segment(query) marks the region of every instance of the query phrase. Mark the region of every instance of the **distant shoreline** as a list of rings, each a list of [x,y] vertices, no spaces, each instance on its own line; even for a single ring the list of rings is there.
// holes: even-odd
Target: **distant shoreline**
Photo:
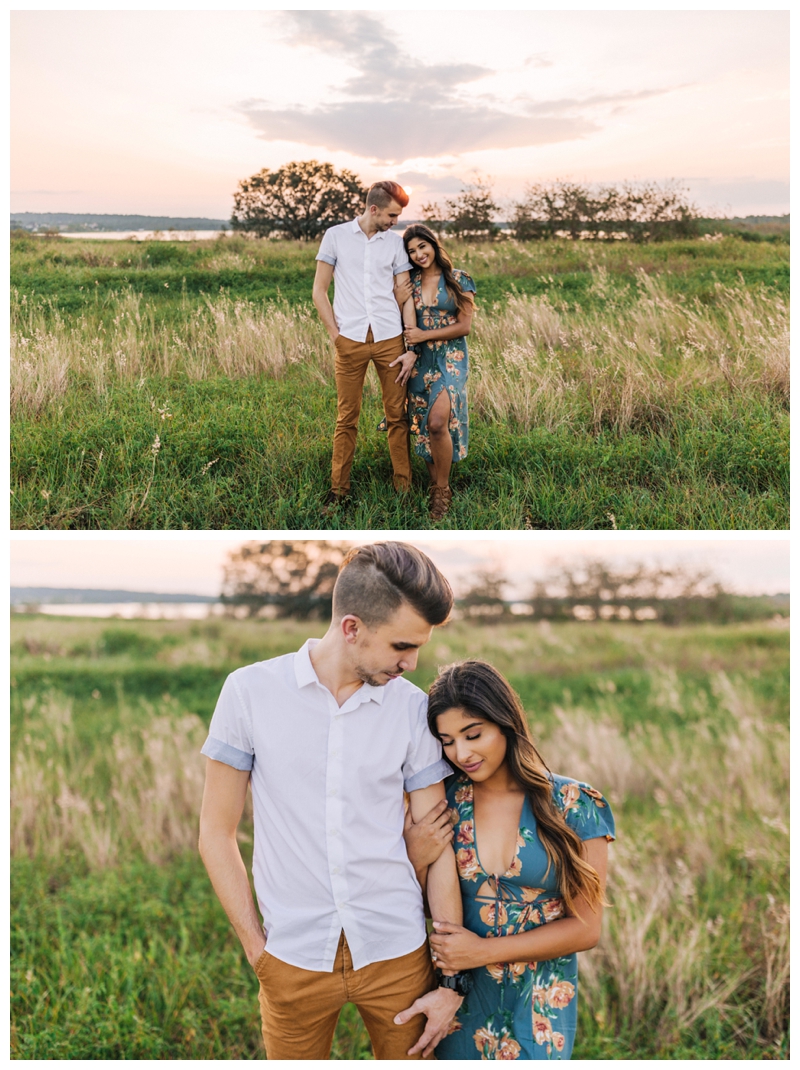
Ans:
[[[180,240],[190,240],[206,233],[209,238],[216,238],[221,233],[235,234],[229,220],[200,217],[160,217],[156,216],[77,213],[55,213],[11,212],[10,217],[11,230],[40,234],[54,231],[65,237],[76,238],[105,237],[134,238],[138,240],[147,240],[155,236]],[[702,217],[699,222],[740,226],[766,224],[790,224],[790,213],[781,215],[755,215],[727,217],[718,219]],[[401,220],[396,229],[400,231],[418,220]],[[500,221],[496,225],[501,229],[507,229],[512,224]]]
[[[211,604],[220,601],[219,595],[203,595],[177,592],[173,593],[128,590],[10,586],[10,605],[20,605],[41,603],[58,604],[141,603],[151,602],[160,603],[192,603]]]
[[[122,214],[10,212],[11,229],[35,231],[40,228],[78,232],[88,234],[115,231],[216,231],[230,229],[230,220],[204,217],[178,217]]]

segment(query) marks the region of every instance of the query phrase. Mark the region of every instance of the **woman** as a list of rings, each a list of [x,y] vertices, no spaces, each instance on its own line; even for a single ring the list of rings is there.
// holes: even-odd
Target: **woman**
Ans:
[[[470,332],[473,310],[474,282],[466,272],[455,269],[433,232],[422,224],[413,224],[404,230],[403,239],[408,256],[415,268],[411,274],[411,296],[403,306],[406,346],[415,347],[418,358],[408,385],[408,416],[416,453],[426,461],[430,475],[430,515],[433,520],[441,520],[449,510],[452,498],[449,482],[451,464],[466,457],[468,448],[468,421],[466,387],[468,360],[466,337]]]
[[[597,790],[570,778],[550,773],[532,742],[520,701],[506,680],[491,666],[475,659],[445,668],[429,692],[428,721],[456,775],[446,794],[457,815],[454,844],[464,907],[464,927],[438,922],[430,939],[435,965],[447,971],[470,971],[472,985],[448,1033],[435,1050],[437,1059],[569,1059],[572,1053],[577,1017],[577,952],[595,946],[600,936],[608,844],[614,837],[614,820],[607,802]]]

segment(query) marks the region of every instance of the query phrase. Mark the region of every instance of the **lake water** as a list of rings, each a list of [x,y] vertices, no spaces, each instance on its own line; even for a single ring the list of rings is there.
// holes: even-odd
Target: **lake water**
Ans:
[[[136,231],[118,231],[60,232],[59,236],[65,238],[100,240],[131,240],[135,241],[158,240],[183,241],[206,240],[214,240],[222,234],[230,235],[232,231],[209,230],[195,231],[191,230],[183,231],[153,231],[140,230]]]
[[[37,611],[44,614],[78,617],[164,620],[202,620],[223,615],[223,606],[219,603],[131,603],[120,603],[42,604],[37,606]]]

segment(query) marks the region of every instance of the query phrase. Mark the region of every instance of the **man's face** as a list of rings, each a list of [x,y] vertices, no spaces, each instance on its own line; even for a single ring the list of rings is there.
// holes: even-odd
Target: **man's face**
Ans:
[[[396,202],[393,199],[385,208],[381,208],[376,205],[370,205],[370,211],[374,224],[378,231],[386,231],[390,229],[397,223],[402,211],[402,207]]]
[[[351,620],[357,621],[357,627],[351,626],[351,636],[348,640],[352,663],[356,676],[364,682],[373,686],[384,686],[390,681],[416,668],[419,648],[430,640],[433,629],[417,612],[404,602],[389,620],[371,630],[356,618],[344,618],[345,622]]]

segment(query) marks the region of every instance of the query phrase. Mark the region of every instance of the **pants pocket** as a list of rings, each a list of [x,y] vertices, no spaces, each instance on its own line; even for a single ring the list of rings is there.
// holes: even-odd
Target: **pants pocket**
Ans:
[[[264,970],[268,963],[272,957],[265,949],[256,960],[252,967],[260,981],[264,979]]]

